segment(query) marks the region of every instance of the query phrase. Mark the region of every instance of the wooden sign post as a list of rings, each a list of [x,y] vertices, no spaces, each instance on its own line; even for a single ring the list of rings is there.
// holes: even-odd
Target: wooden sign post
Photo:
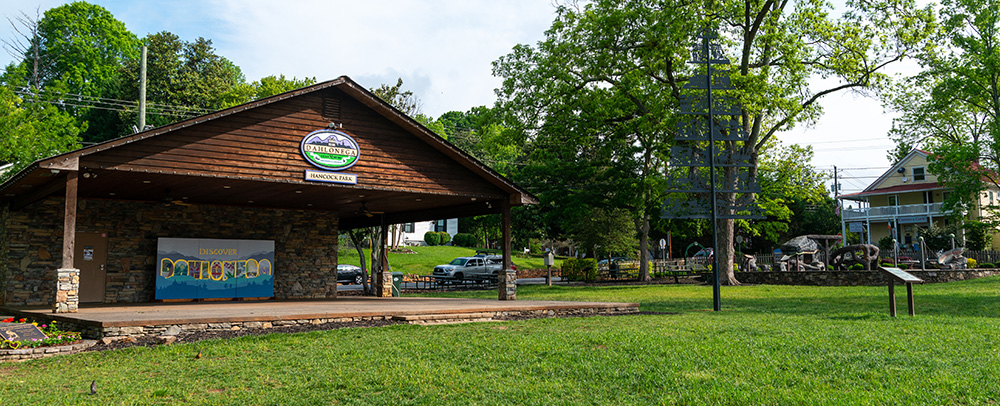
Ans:
[[[879,267],[879,270],[886,274],[889,278],[888,290],[889,294],[890,315],[896,318],[896,306],[894,286],[896,282],[905,283],[907,291],[907,302],[910,317],[915,315],[912,288],[912,283],[924,283],[923,280],[899,268],[891,267]]]

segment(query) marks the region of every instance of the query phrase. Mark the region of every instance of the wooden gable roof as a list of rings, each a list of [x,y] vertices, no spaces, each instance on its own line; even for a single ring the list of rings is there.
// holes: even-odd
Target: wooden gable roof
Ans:
[[[385,213],[387,222],[417,221],[497,212],[501,200],[515,206],[538,202],[533,196],[367,91],[347,76],[41,160],[36,162],[0,186],[0,202],[8,200],[18,207],[62,189],[60,171],[80,171],[80,196],[86,198],[174,202],[180,204],[219,204],[336,211],[347,228],[373,223],[371,213]],[[362,154],[357,164],[345,171],[357,175],[357,185],[346,185],[305,181],[304,171],[315,168],[300,155],[301,140],[312,131],[331,127],[355,138]]]

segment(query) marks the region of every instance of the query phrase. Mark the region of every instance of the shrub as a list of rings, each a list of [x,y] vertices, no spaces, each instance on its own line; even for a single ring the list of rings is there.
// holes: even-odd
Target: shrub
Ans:
[[[910,265],[906,264],[900,264],[899,267],[900,269],[905,270],[909,269],[910,267]]]
[[[893,246],[892,238],[890,236],[886,236],[882,238],[877,242],[877,246],[879,247],[882,252],[886,252],[890,250],[892,250]]]
[[[468,233],[459,233],[454,236],[452,241],[454,245],[464,247],[474,247],[476,244],[476,238],[472,234]]]
[[[850,270],[856,271],[860,270],[864,270],[864,265],[860,264],[853,264],[850,268]]]
[[[828,270],[831,271],[835,270],[834,266],[832,265],[827,265]]]
[[[429,246],[435,246],[440,245],[441,241],[440,233],[429,231],[424,234],[424,242]]]
[[[537,240],[530,240],[529,243],[529,249],[531,253],[535,254],[539,254],[543,253],[541,242]]]
[[[971,258],[967,258],[967,268],[971,268],[969,269],[976,268],[977,266],[977,262],[975,259]]]
[[[598,278],[597,259],[589,258],[582,259],[570,258],[563,261],[561,269],[562,277],[566,278],[571,281],[593,281]]]
[[[451,240],[451,236],[449,233],[445,232],[437,232],[440,236],[440,241],[439,245],[444,245],[450,242]]]
[[[981,263],[983,264],[979,264],[978,268],[985,268],[990,269],[995,268],[995,264],[991,263]]]

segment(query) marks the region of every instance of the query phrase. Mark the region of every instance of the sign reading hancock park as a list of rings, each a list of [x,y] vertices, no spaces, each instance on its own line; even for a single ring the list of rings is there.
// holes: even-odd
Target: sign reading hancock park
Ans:
[[[171,299],[240,298],[260,298],[273,296],[274,240],[234,240],[210,239],[159,238],[157,250],[157,269],[155,289],[156,300]]]

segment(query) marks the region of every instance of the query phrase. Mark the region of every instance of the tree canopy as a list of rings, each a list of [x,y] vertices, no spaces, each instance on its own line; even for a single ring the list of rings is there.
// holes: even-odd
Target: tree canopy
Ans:
[[[533,161],[539,168],[537,174],[550,173],[554,176],[527,181],[544,201],[550,191],[561,211],[606,204],[629,208],[642,238],[648,229],[645,221],[662,203],[664,158],[668,156],[682,88],[693,72],[687,64],[692,36],[709,27],[719,33],[720,51],[734,62],[726,72],[737,89],[730,94],[740,102],[739,119],[750,139],[745,144],[720,146],[721,150],[747,154],[755,164],[761,151],[778,133],[815,120],[821,112],[819,101],[825,95],[844,90],[862,91],[878,89],[889,82],[882,69],[920,46],[931,30],[932,15],[909,0],[885,0],[847,3],[844,13],[836,17],[829,3],[818,0],[796,2],[739,0],[710,3],[690,3],[674,1],[599,0],[581,7],[561,6],[546,38],[535,46],[520,45],[494,64],[494,73],[504,79],[499,104],[508,114],[512,127],[526,131],[532,153],[525,171],[529,172]],[[722,221],[719,225],[722,242],[719,248],[724,269],[732,270],[733,221]],[[815,85],[811,78],[832,78],[833,86]]]
[[[938,13],[941,23],[931,47],[917,55],[922,71],[901,84],[897,92],[887,99],[887,104],[903,114],[894,123],[890,135],[897,145],[889,158],[900,158],[916,147],[931,150],[929,170],[938,176],[938,180],[953,190],[944,201],[945,208],[960,216],[978,203],[980,194],[989,186],[1000,187],[1000,116],[1000,0],[943,0]],[[996,212],[997,207],[986,207]]]

